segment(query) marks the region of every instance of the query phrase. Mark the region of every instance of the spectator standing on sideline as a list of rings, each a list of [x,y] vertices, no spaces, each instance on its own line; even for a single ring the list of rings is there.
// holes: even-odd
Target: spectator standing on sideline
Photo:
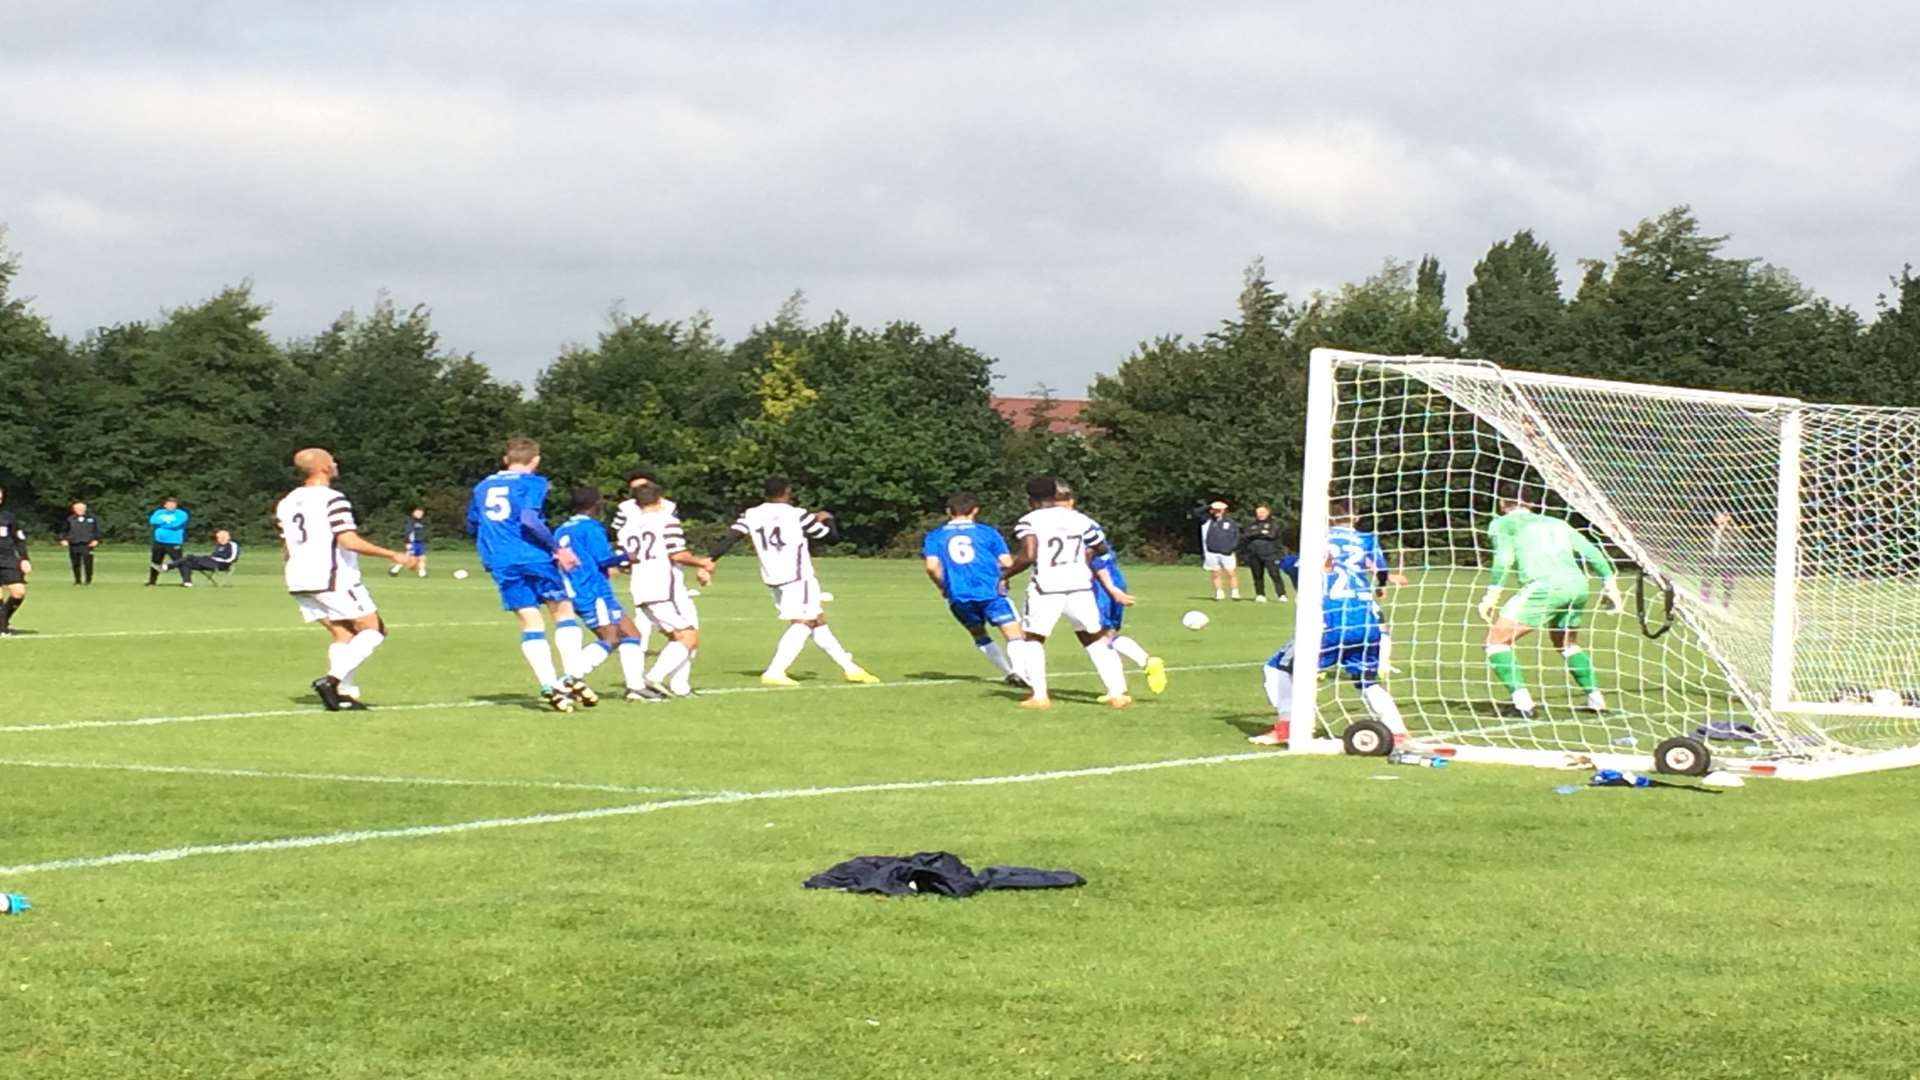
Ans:
[[[1265,580],[1271,574],[1276,596],[1283,603],[1287,598],[1283,582],[1285,577],[1280,565],[1283,552],[1280,534],[1280,524],[1272,515],[1271,507],[1265,503],[1255,507],[1254,520],[1246,525],[1243,535],[1248,565],[1250,566],[1256,603],[1266,603]]]
[[[11,637],[15,634],[10,625],[13,616],[23,604],[27,591],[27,580],[32,570],[25,535],[15,515],[4,508],[4,490],[0,490],[0,637]]]
[[[64,525],[61,542],[67,548],[75,586],[90,585],[94,577],[95,550],[101,539],[101,528],[97,516],[91,513],[86,503],[75,501],[70,508],[71,512]]]
[[[1236,554],[1241,544],[1241,532],[1239,524],[1227,516],[1228,504],[1220,500],[1215,500],[1197,514],[1201,521],[1200,536],[1204,567],[1210,574],[1216,602],[1225,599],[1227,594],[1223,585],[1231,588],[1232,600],[1241,599]]]
[[[214,533],[215,546],[210,554],[185,557],[169,564],[165,569],[179,572],[182,577],[182,587],[193,587],[192,575],[195,570],[210,574],[228,574],[240,556],[240,547],[232,538],[230,531],[218,528]],[[218,577],[208,578],[218,584]]]
[[[161,507],[150,513],[149,524],[152,530],[148,587],[156,586],[159,573],[167,568],[167,564],[182,558],[189,513],[180,507],[177,498],[167,497]],[[183,574],[183,582],[187,580]]]

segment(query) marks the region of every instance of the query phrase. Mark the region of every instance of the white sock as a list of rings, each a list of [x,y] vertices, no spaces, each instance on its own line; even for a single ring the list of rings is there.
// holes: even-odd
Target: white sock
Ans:
[[[690,651],[678,641],[669,640],[660,652],[653,666],[646,674],[646,679],[649,684],[666,684],[690,658]]]
[[[522,653],[543,689],[551,687],[558,681],[553,659],[544,631],[523,631],[521,646]]]
[[[584,679],[611,655],[611,650],[604,642],[596,638],[576,654],[576,664],[568,669],[568,674],[576,678]]]
[[[814,628],[811,633],[812,641],[824,652],[844,671],[856,670],[858,666],[851,655],[840,643],[828,625],[823,624]]]
[[[1379,638],[1377,651],[1379,669],[1384,672],[1389,672],[1393,670],[1391,662],[1392,644],[1392,636],[1384,633]]]
[[[351,684],[357,668],[365,662],[384,640],[384,636],[379,630],[366,630],[356,633],[348,642],[329,646],[329,674],[343,684]]]
[[[644,647],[638,639],[629,637],[622,640],[616,651],[622,671],[624,682],[629,689],[639,689],[645,686],[646,670],[646,656]]]
[[[675,670],[668,684],[669,690],[676,695],[685,696],[691,692],[691,671],[698,652],[697,648],[689,651],[686,661]]]
[[[1290,671],[1268,665],[1263,667],[1263,678],[1267,698],[1274,709],[1278,720],[1285,721],[1291,716],[1292,676]]]
[[[1125,635],[1118,635],[1112,640],[1111,645],[1112,650],[1122,657],[1140,667],[1144,668],[1149,658],[1147,651],[1136,641]]]
[[[776,651],[766,671],[768,675],[784,676],[802,651],[811,635],[810,629],[801,623],[792,623],[783,634],[776,647]]]
[[[1124,669],[1119,655],[1103,641],[1097,641],[1084,647],[1109,697],[1124,696],[1128,693]]]
[[[1214,592],[1214,599],[1217,601],[1223,600],[1225,595],[1223,590],[1216,588]]]
[[[1030,686],[1033,697],[1045,700],[1048,696],[1045,647],[1042,642],[1028,638],[1010,643],[1009,648],[1016,649],[1015,668]]]
[[[976,642],[976,646],[994,667],[1004,675],[1013,673],[1011,662],[1000,644],[989,639],[984,641]]]
[[[1396,735],[1408,734],[1400,711],[1392,696],[1385,686],[1376,683],[1368,686],[1361,691],[1361,695],[1370,713]]]
[[[561,668],[571,674],[575,674],[584,660],[582,655],[585,638],[584,630],[576,620],[572,619],[556,620],[553,638],[559,657]]]

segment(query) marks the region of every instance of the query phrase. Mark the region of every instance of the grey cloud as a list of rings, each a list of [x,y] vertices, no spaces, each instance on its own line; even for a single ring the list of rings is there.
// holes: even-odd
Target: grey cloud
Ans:
[[[1242,264],[1257,253],[1295,294],[1365,275],[1385,257],[1438,252],[1460,291],[1487,243],[1530,226],[1572,260],[1611,253],[1615,231],[1679,201],[1832,298],[1864,309],[1920,241],[1920,213],[1909,196],[1920,176],[1920,18],[1905,5],[1621,4],[1578,10],[1528,3],[1457,5],[1147,4],[973,5],[930,13],[903,5],[429,3],[422,1],[264,11],[259,5],[97,3],[23,15],[0,84],[0,215],[26,262],[20,285],[65,332],[148,314],[251,277],[282,336],[308,335],[380,290],[434,307],[443,339],[525,379],[564,342],[592,337],[611,303],[675,318],[703,306],[734,336],[801,287],[816,310],[950,327],[1001,360],[1007,386],[1080,386],[1152,335],[1204,332],[1228,314]]]

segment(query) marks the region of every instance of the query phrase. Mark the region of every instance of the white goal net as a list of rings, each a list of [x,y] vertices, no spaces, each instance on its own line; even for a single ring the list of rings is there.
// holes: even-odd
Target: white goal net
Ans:
[[[1302,567],[1326,565],[1327,506],[1348,500],[1409,584],[1377,593],[1392,644],[1384,677],[1416,742],[1489,758],[1556,763],[1579,758],[1643,766],[1663,741],[1684,736],[1707,748],[1715,765],[1793,776],[1829,775],[1920,761],[1920,410],[1810,405],[1800,401],[1526,373],[1476,361],[1314,351],[1301,543]],[[1532,511],[1566,520],[1610,557],[1627,610],[1604,612],[1596,571],[1585,602],[1530,621],[1540,628],[1517,641],[1505,678],[1488,659],[1489,626],[1475,610],[1491,578],[1491,526],[1502,491],[1519,491]],[[1314,715],[1328,738],[1368,713],[1336,667],[1316,690],[1310,677],[1296,678],[1295,719]],[[1316,603],[1300,614],[1296,640],[1318,624]],[[1518,676],[1535,707],[1516,709],[1511,680]],[[1562,644],[1585,650],[1591,676],[1561,651]],[[1318,575],[1302,574],[1303,599],[1317,600]],[[1582,677],[1605,699],[1597,712]]]

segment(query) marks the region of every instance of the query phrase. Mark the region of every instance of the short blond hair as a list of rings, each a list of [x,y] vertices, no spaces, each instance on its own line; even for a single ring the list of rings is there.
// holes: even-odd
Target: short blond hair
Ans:
[[[508,465],[524,465],[529,464],[540,455],[540,444],[535,439],[524,437],[515,437],[507,441],[503,458]]]

